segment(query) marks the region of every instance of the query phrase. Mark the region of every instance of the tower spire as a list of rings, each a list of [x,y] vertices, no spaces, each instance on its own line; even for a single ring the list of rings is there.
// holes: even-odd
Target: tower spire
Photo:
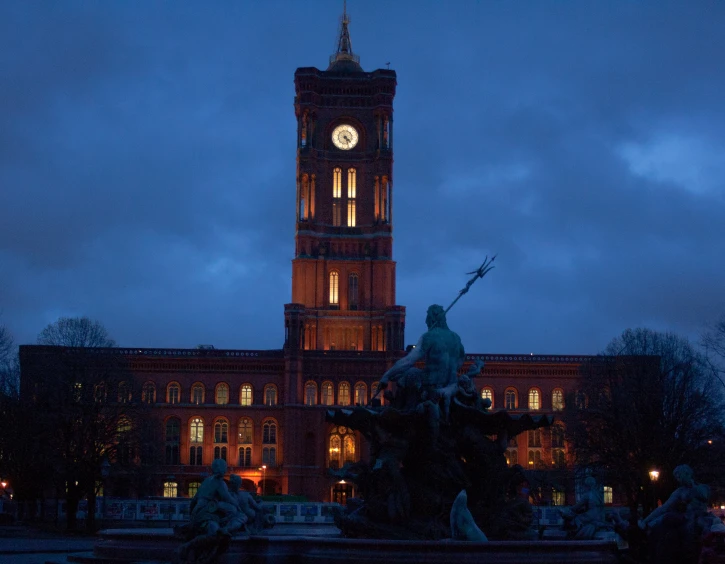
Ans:
[[[327,70],[333,70],[333,67],[337,68],[350,66],[350,63],[344,64],[348,61],[359,67],[359,56],[354,54],[349,31],[349,25],[350,21],[346,9],[346,0],[343,0],[343,12],[341,21],[336,53],[330,57],[330,66]],[[335,64],[342,61],[340,66]],[[353,70],[347,67],[346,70]],[[358,71],[363,69],[354,69]]]

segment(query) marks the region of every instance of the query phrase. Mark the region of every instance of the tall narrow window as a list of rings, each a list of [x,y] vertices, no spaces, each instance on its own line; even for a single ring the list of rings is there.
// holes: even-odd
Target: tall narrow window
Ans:
[[[336,271],[331,271],[329,275],[329,301],[330,305],[339,305],[339,273]]]
[[[131,393],[129,385],[125,382],[120,382],[118,386],[118,403],[126,403],[130,402],[131,398]],[[76,384],[76,390],[81,389],[78,388],[79,384]]]
[[[197,383],[192,386],[191,393],[191,403],[197,405],[201,405],[204,401],[204,387],[201,383]]]
[[[517,408],[517,396],[516,391],[512,389],[508,389],[505,393],[505,409],[512,410]]]
[[[351,273],[348,278],[348,305],[350,310],[358,310],[359,288],[359,281],[358,274],[354,273]]]
[[[355,384],[354,395],[354,404],[364,406],[367,404],[367,387],[365,383],[359,382]]]
[[[243,384],[240,389],[240,406],[248,406],[252,405],[252,386],[249,384]]]
[[[143,385],[142,392],[142,402],[147,404],[151,404],[155,403],[156,399],[156,393],[155,384],[152,382],[147,382]]]
[[[328,382],[324,382],[322,385],[322,405],[333,405],[333,387],[332,383]]]
[[[220,405],[224,405],[228,404],[229,396],[229,386],[225,383],[221,383],[217,385],[215,403]]]
[[[215,423],[214,432],[214,443],[228,443],[228,424],[225,420],[220,420]]]
[[[338,167],[333,170],[333,226],[341,226],[342,204],[342,169]]]
[[[202,445],[203,441],[203,436],[204,424],[202,419],[198,418],[194,418],[191,422],[190,427],[190,450],[189,465],[203,465],[203,449]]]
[[[304,222],[307,218],[307,212],[306,203],[309,191],[309,178],[306,174],[302,176],[302,180],[300,186],[300,201],[299,220]]]
[[[253,432],[253,428],[251,419],[245,417],[239,420],[238,431],[239,457],[239,465],[245,467],[251,466],[252,462],[252,452]]]
[[[564,400],[563,391],[560,389],[555,389],[552,393],[552,409],[555,411],[562,411],[564,408]]]
[[[490,407],[492,408],[494,407],[493,403],[494,395],[492,388],[488,387],[484,387],[481,391],[481,398],[485,400],[489,400],[491,403]]]
[[[347,203],[347,227],[356,227],[356,171],[353,167],[348,170]]]
[[[348,382],[341,382],[339,385],[338,401],[339,405],[346,406],[350,405],[350,386]]]
[[[180,385],[176,383],[170,383],[167,388],[167,402],[170,404],[178,404],[180,396]]]
[[[263,425],[263,444],[262,461],[269,466],[276,466],[277,423],[273,421],[266,421]]]
[[[179,465],[180,434],[180,420],[177,418],[171,418],[166,421],[165,430],[165,463],[168,465]]]
[[[355,462],[357,459],[355,435],[353,431],[345,427],[334,427],[331,432],[328,440],[329,464],[329,468],[340,468],[344,463],[351,462]]]
[[[540,403],[540,393],[537,389],[533,388],[529,390],[528,401],[528,406],[530,410],[539,410],[541,406]]]
[[[264,404],[268,406],[273,406],[277,404],[277,388],[271,384],[267,384],[264,389]]]
[[[317,401],[317,385],[313,382],[308,382],[305,386],[305,405],[311,406],[316,405]]]

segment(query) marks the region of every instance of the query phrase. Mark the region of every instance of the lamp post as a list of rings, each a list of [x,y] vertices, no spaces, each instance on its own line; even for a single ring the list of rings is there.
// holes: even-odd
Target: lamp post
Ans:
[[[266,493],[266,470],[267,466],[265,465],[261,465],[263,466],[259,469],[263,471],[262,490],[262,495],[263,497]]]
[[[655,485],[659,477],[660,472],[654,468],[649,471],[649,475],[651,482],[652,486],[653,500],[653,506],[652,510],[654,511],[657,507],[656,489]]]
[[[110,472],[110,464],[107,458],[108,457],[104,457],[100,467],[101,471],[103,491],[102,508],[102,512],[101,527],[105,528],[106,507],[107,491],[107,478]]]

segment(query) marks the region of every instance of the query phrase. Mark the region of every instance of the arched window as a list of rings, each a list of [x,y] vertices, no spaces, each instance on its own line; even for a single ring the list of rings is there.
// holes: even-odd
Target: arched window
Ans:
[[[356,227],[356,170],[353,168],[348,169],[347,212],[347,227]]]
[[[506,462],[508,466],[512,466],[518,464],[518,452],[517,448],[507,448],[505,454]]]
[[[264,389],[264,404],[268,406],[273,406],[277,404],[277,389],[275,385],[271,384],[267,384]]]
[[[348,382],[341,382],[339,385],[338,400],[338,404],[342,406],[346,406],[350,405],[350,386]]]
[[[214,443],[228,443],[228,422],[225,420],[220,420],[215,423],[214,428]]]
[[[253,392],[251,384],[243,384],[240,389],[240,406],[251,406],[253,399]]]
[[[142,390],[142,402],[147,404],[151,404],[155,403],[156,399],[156,391],[155,384],[151,381],[144,383]]]
[[[193,498],[196,494],[197,493],[200,486],[200,482],[190,482],[188,486],[188,497]]]
[[[564,397],[563,390],[559,389],[554,389],[552,393],[552,409],[555,411],[562,411],[564,408]]]
[[[324,382],[322,385],[322,405],[333,405],[334,401],[333,397],[334,393],[333,386],[331,382]]]
[[[317,401],[317,386],[315,382],[307,382],[305,385],[305,405],[311,406],[316,405]]]
[[[543,464],[542,459],[542,453],[540,449],[528,449],[528,464],[529,468],[533,468],[538,469],[542,468]]]
[[[191,445],[190,448],[190,454],[189,465],[203,465],[203,453],[202,448],[204,429],[204,424],[201,418],[196,417],[191,420],[190,425],[190,429],[189,440]]]
[[[170,465],[178,465],[180,461],[179,453],[180,449],[180,419],[173,417],[167,420],[165,424],[165,464]]]
[[[193,405],[199,405],[204,403],[204,386],[200,383],[196,383],[192,385],[191,392],[191,396],[190,400]]]
[[[263,444],[277,444],[277,423],[273,420],[268,420],[263,423]]]
[[[505,409],[509,410],[513,410],[517,408],[517,394],[516,389],[510,388],[505,391]]]
[[[339,273],[336,271],[331,271],[329,274],[329,304],[332,306],[339,305]]]
[[[332,218],[333,226],[341,226],[342,210],[341,193],[342,195],[342,168],[336,167],[333,171],[333,210],[332,208],[333,216]]]
[[[367,403],[367,388],[366,384],[362,382],[355,383],[354,394],[354,402],[356,405],[365,406]]]
[[[180,384],[173,382],[168,384],[167,389],[167,402],[170,404],[178,404],[180,400],[181,391]]]
[[[168,482],[164,482],[164,490],[163,497],[170,498],[177,497],[178,493],[178,482],[172,482],[166,481]]]
[[[219,383],[216,388],[215,395],[215,403],[219,405],[224,405],[228,404],[229,400],[229,386],[225,383]]]
[[[492,388],[488,387],[485,387],[481,389],[481,398],[484,400],[489,400],[491,403],[490,407],[493,408],[494,406],[494,393]]]
[[[263,422],[263,436],[262,463],[271,466],[275,466],[276,464],[277,425],[275,421],[271,420]]]
[[[371,396],[375,394],[377,392],[379,385],[379,383],[380,382],[376,381],[372,383],[371,388]],[[380,405],[384,405],[385,402],[384,397],[382,393],[379,393],[376,399],[380,401]]]
[[[133,446],[128,438],[132,427],[130,421],[127,417],[123,416],[118,420],[117,427],[117,440],[116,459],[119,464],[124,465],[130,464],[133,458]]]
[[[348,277],[348,308],[351,310],[358,310],[359,292],[359,279],[358,274],[354,273],[350,273]]]
[[[239,466],[248,467],[252,466],[253,425],[251,419],[244,417],[240,419],[238,426],[238,437],[237,441],[239,446]]]
[[[94,398],[97,403],[101,403],[105,402],[106,398],[106,387],[104,382],[100,382],[94,386]]]
[[[528,406],[530,410],[539,410],[541,407],[540,397],[541,397],[539,390],[534,388],[530,388],[528,395]]]
[[[341,468],[344,463],[357,461],[356,441],[354,431],[342,426],[332,428],[328,439],[329,467],[336,469]]]
[[[123,381],[118,384],[118,403],[128,403],[132,400],[131,392],[130,388],[127,382]]]

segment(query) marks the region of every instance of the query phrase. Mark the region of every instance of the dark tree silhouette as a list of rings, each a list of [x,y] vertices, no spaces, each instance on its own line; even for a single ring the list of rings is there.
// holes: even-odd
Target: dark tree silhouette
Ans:
[[[709,476],[720,450],[713,448],[724,437],[721,403],[721,389],[704,359],[687,340],[671,333],[661,333],[645,329],[626,330],[607,346],[603,355],[582,366],[581,388],[568,398],[565,414],[568,435],[578,464],[599,467],[609,483],[622,489],[632,510],[640,501],[647,505],[652,496],[643,496],[642,492],[652,492],[647,471],[653,468],[661,470],[659,488],[663,495],[672,486],[672,471],[678,464],[689,463],[704,483]]]
[[[62,317],[55,322],[47,326],[38,336],[37,343],[41,345],[47,345],[73,347],[115,347],[115,341],[109,337],[108,332],[102,324],[87,317],[74,318]]]

